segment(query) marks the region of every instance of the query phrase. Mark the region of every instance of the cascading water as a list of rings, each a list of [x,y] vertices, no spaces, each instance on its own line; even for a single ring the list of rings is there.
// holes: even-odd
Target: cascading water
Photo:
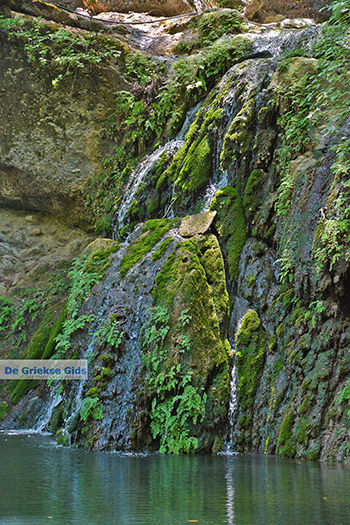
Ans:
[[[163,153],[167,152],[171,155],[174,155],[183,144],[183,141],[179,140],[173,140],[158,148],[151,154],[145,157],[131,174],[124,190],[125,197],[120,208],[117,211],[114,229],[114,238],[117,238],[118,233],[124,224],[126,216],[130,207],[136,196],[138,190],[142,182],[144,181],[155,165],[160,159]]]
[[[202,103],[201,102],[189,110],[187,114],[181,129],[173,141],[172,140],[161,146],[149,155],[146,156],[132,172],[124,189],[125,198],[122,203],[116,214],[113,231],[113,238],[117,240],[120,229],[125,225],[125,220],[129,209],[132,203],[135,199],[138,191],[142,183],[146,181],[147,177],[165,152],[170,158],[174,156],[179,149],[183,146],[185,136],[199,109]]]
[[[44,412],[40,415],[38,419],[33,426],[33,431],[39,433],[40,433],[46,430],[52,416],[54,409],[58,406],[62,399],[62,397],[58,390],[58,383],[56,383],[57,386],[53,387],[51,391],[48,405]]]
[[[235,346],[232,346],[231,353],[233,361],[231,372],[230,385],[230,390],[229,409],[228,413],[230,429],[229,428],[228,440],[226,444],[226,452],[232,452],[232,448],[234,445],[233,440],[233,436],[236,419],[238,407],[237,389],[238,383],[237,376],[237,372],[235,360]]]

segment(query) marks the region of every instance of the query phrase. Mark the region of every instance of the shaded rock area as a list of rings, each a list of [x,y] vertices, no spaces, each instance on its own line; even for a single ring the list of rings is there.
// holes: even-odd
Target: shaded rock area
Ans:
[[[171,16],[196,11],[200,11],[209,6],[205,0],[192,1],[194,0],[146,0],[142,1],[136,0],[83,0],[84,5],[95,12],[109,12],[116,11],[121,13],[130,11],[147,13],[154,16]]]
[[[102,157],[105,150],[101,137],[101,128],[109,113],[114,100],[116,90],[128,86],[115,67],[102,75],[97,72],[87,75],[76,73],[63,80],[59,89],[54,89],[52,82],[56,75],[52,72],[46,75],[41,73],[36,65],[29,66],[27,57],[20,42],[8,42],[5,36],[2,32],[0,38],[0,82],[1,86],[0,109],[2,117],[0,123],[0,205],[22,209],[41,211],[52,214],[71,225],[77,225],[90,230],[93,226],[93,217],[86,205],[86,188],[90,180],[98,175],[102,168]]]
[[[246,16],[249,20],[253,20],[258,22],[269,23],[278,22],[286,18],[292,19],[303,18],[315,19],[318,23],[325,20],[329,17],[329,12],[326,10],[321,10],[332,3],[328,0],[309,0],[305,1],[299,0],[282,0],[278,2],[274,0],[252,0],[247,2],[247,4],[244,10]]]
[[[42,213],[0,208],[0,271],[1,275],[0,296],[11,296],[17,289],[26,288],[45,282],[56,271],[67,268],[72,258],[81,252],[84,247],[90,242],[92,236],[77,228],[69,228],[53,218]]]

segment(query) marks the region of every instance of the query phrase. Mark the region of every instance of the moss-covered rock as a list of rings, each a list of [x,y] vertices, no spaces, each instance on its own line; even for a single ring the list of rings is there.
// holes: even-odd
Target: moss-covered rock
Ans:
[[[196,428],[190,428],[198,438],[198,445],[200,449],[210,450],[214,441],[214,426],[221,435],[220,425],[224,426],[229,392],[229,371],[228,367],[229,347],[226,337],[229,303],[225,280],[224,264],[218,241],[214,235],[197,235],[180,244],[168,257],[156,280],[156,284],[153,290],[154,304],[158,307],[165,307],[169,314],[168,333],[164,344],[167,355],[167,368],[178,365],[183,367],[183,374],[191,374],[192,384],[197,393],[204,392],[207,396],[203,423]]]
[[[191,193],[202,187],[209,179],[211,171],[212,159],[210,146],[207,137],[203,137],[199,142],[195,142],[189,149],[182,168],[176,181],[177,186],[187,193]]]
[[[263,170],[257,169],[252,171],[249,177],[244,191],[243,204],[246,216],[248,220],[252,220],[255,214],[260,203],[259,193],[258,188],[262,186],[264,179],[266,175]]]
[[[136,239],[128,248],[126,254],[122,260],[121,275],[124,276],[128,271],[133,266],[142,259],[142,257],[150,251],[161,239],[166,232],[170,230],[174,223],[174,221],[166,219],[153,219],[155,220],[150,220],[145,223],[141,236]]]
[[[239,260],[246,238],[246,226],[243,207],[241,199],[237,189],[233,187],[228,186],[217,192],[210,205],[210,209],[217,211],[217,216],[215,221],[215,225],[219,235],[224,244],[227,254],[229,273],[230,278],[233,279],[237,276]]]
[[[56,344],[55,339],[62,328],[66,313],[65,308],[61,311],[57,320],[55,320],[60,309],[56,304],[48,309],[45,313],[38,329],[35,333],[26,349],[25,350],[22,357],[24,359],[48,359],[53,355]],[[24,394],[38,385],[38,380],[28,380],[22,379],[15,382],[13,390],[10,397],[12,403],[17,404]]]
[[[223,142],[223,147],[220,158],[223,169],[227,169],[228,165],[240,157],[244,157],[250,149],[251,145],[253,128],[252,124],[255,110],[255,91],[253,90],[244,104],[231,123]]]
[[[276,451],[279,455],[287,457],[294,457],[296,450],[296,440],[293,435],[292,431],[294,424],[295,416],[294,412],[292,408],[287,408],[284,415],[279,431],[278,437],[278,441]]]
[[[259,379],[262,371],[266,350],[266,341],[264,332],[257,312],[249,309],[243,318],[238,332],[236,338],[236,356],[238,380],[238,397],[243,410],[251,409],[254,403]]]

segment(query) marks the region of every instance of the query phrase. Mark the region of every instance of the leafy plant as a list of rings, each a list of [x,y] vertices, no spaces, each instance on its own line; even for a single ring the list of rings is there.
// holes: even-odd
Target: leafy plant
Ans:
[[[109,264],[109,257],[119,246],[115,245],[109,249],[91,254],[88,253],[78,257],[73,260],[71,269],[68,275],[71,281],[71,286],[66,308],[66,320],[64,321],[61,333],[56,336],[56,349],[55,358],[62,358],[72,347],[72,342],[71,337],[76,331],[81,329],[88,323],[92,323],[95,317],[92,313],[79,315],[81,307],[89,295],[93,286],[101,280]]]
[[[154,61],[146,57],[140,53],[136,53],[127,55],[125,59],[126,74],[125,76],[127,80],[134,82],[139,82],[143,85],[146,85],[154,79],[159,77],[161,72],[162,68],[157,65]]]
[[[192,435],[190,430],[191,426],[202,420],[205,412],[206,394],[196,389],[192,384],[192,370],[184,371],[184,365],[180,362],[170,365],[168,361],[169,356],[166,344],[166,339],[169,332],[169,313],[165,307],[154,307],[149,318],[143,329],[143,351],[142,361],[146,374],[146,387],[148,394],[152,399],[150,415],[152,436],[160,441],[160,452],[181,453],[190,453],[195,451],[198,445],[197,438]],[[179,356],[189,349],[189,336],[183,333],[177,351]],[[181,323],[187,322],[188,314],[184,310]]]
[[[101,344],[106,344],[118,349],[122,341],[124,333],[119,329],[119,323],[115,316],[115,314],[111,314],[110,319],[100,327],[96,333],[96,337],[97,341]]]
[[[52,84],[55,88],[63,78],[79,70],[84,71],[104,61],[119,58],[121,54],[121,46],[100,38],[94,34],[89,34],[77,36],[62,27],[58,29],[52,27],[40,20],[28,20],[24,18],[7,18],[0,15],[0,29],[6,32],[9,39],[22,41],[29,61],[36,64],[46,72],[53,71],[56,76],[52,80]]]
[[[311,302],[308,310],[304,316],[304,320],[306,321],[310,321],[312,328],[315,328],[317,323],[321,318],[322,314],[325,310],[325,306],[321,300],[317,300]]]
[[[341,127],[350,112],[350,105],[348,72],[350,65],[350,58],[346,39],[349,29],[349,8],[347,0],[339,0],[327,8],[331,11],[331,18],[323,25],[321,38],[316,41],[313,51],[317,61],[316,69],[298,81],[292,82],[288,92],[284,94],[290,108],[284,113],[279,122],[283,129],[282,145],[279,151],[279,167],[282,174],[276,206],[277,214],[285,214],[291,205],[294,182],[291,177],[289,168],[291,160],[304,153],[312,144],[313,126],[322,124],[333,137],[334,144],[329,148],[335,150],[335,157],[331,169],[333,180],[330,196],[327,205],[322,211],[317,229],[314,257],[319,272],[326,266],[331,270],[339,260],[350,261],[349,236],[350,226],[350,182],[349,178],[350,166],[350,138],[341,134]],[[288,68],[291,58],[284,58],[279,67],[281,72]]]
[[[103,409],[101,401],[99,401],[97,397],[91,397],[87,396],[83,400],[80,411],[80,417],[85,423],[91,415],[95,419],[103,419]]]
[[[338,399],[338,403],[341,404],[342,404],[343,401],[346,401],[347,407],[347,409],[346,410],[348,415],[350,415],[350,379],[348,379],[344,387],[340,393]]]

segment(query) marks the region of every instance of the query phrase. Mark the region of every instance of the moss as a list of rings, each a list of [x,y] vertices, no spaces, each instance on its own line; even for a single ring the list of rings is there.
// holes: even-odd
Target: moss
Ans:
[[[304,397],[304,398],[299,408],[299,414],[301,415],[305,414],[308,410],[310,406],[311,397],[310,393],[307,393]]]
[[[224,138],[222,151],[220,156],[220,160],[223,170],[226,170],[229,164],[239,156],[243,156],[247,155],[250,149],[253,136],[252,134],[253,122],[255,107],[255,90],[252,90],[248,98],[240,110],[232,121]]]
[[[9,408],[8,404],[4,401],[1,401],[0,404],[0,420],[1,422],[3,418],[4,420],[5,415],[9,412]]]
[[[100,393],[100,389],[96,386],[91,388],[87,391],[86,396],[91,397],[99,397]]]
[[[69,446],[69,438],[68,434],[63,433],[63,429],[62,428],[57,431],[55,436],[56,438],[57,444],[64,446]]]
[[[212,453],[215,454],[219,453],[223,448],[223,440],[220,438],[216,438],[212,447]]]
[[[105,353],[101,355],[101,359],[103,363],[107,364],[112,362],[113,361],[113,357],[109,353]]]
[[[120,272],[122,277],[136,264],[142,259],[144,255],[148,253],[157,243],[172,227],[177,220],[159,219],[151,219],[145,223],[142,233],[127,249],[126,255],[122,258],[122,264]]]
[[[307,450],[306,457],[307,459],[312,461],[316,459],[320,456],[320,451],[321,447],[320,444],[316,444],[314,445],[310,445],[309,449]]]
[[[228,186],[217,192],[210,205],[210,210],[217,210],[217,216],[215,224],[220,237],[224,243],[227,253],[230,279],[234,279],[237,275],[240,255],[246,239],[246,227],[243,208],[241,199],[237,189],[233,187]]]
[[[203,137],[203,139],[199,142],[194,143],[189,149],[182,168],[176,181],[176,185],[182,189],[185,193],[191,193],[203,186],[209,179],[211,171],[211,149],[207,137]]]
[[[245,28],[242,15],[236,10],[230,11],[227,10],[223,11],[217,11],[204,13],[199,17],[195,17],[188,25],[195,30],[195,36],[189,41],[181,41],[175,46],[173,51],[176,53],[189,53],[195,50],[208,46],[219,38],[226,34],[231,34],[242,33]],[[225,0],[227,5],[224,7],[230,7],[230,0]]]
[[[66,318],[66,304],[60,314],[50,333],[50,335],[41,358],[42,359],[49,359],[53,354],[55,350],[56,341],[55,340],[58,334],[62,332],[63,324]]]
[[[272,353],[273,352],[277,349],[277,338],[274,334],[269,337],[269,341],[268,346],[269,344],[269,349]]]
[[[162,269],[158,274],[152,294],[156,305],[164,306],[172,312],[170,326],[175,331],[181,311],[188,310],[190,314],[190,321],[188,325],[188,331],[191,361],[196,370],[196,380],[202,382],[208,375],[209,371],[216,367],[215,378],[212,379],[213,387],[209,393],[216,403],[226,405],[228,398],[229,386],[228,355],[229,347],[221,336],[221,330],[228,316],[229,303],[225,280],[224,266],[218,242],[214,235],[204,236],[199,235],[176,246],[175,251],[169,255]]]
[[[171,237],[167,237],[160,245],[158,249],[152,254],[152,258],[154,262],[155,261],[162,257],[166,251],[169,245],[173,242],[173,238]]]
[[[107,247],[96,250],[91,253],[88,257],[84,266],[84,273],[98,273],[99,278],[102,278],[109,267],[111,263],[110,259],[110,255],[116,252],[119,248],[119,243],[111,241]]]
[[[95,377],[94,379],[96,382],[100,382],[104,380],[110,380],[112,377],[112,372],[110,368],[108,367],[102,367],[100,371],[100,374]],[[100,385],[100,389],[103,390],[102,385]],[[94,387],[92,388],[96,388],[98,387]]]
[[[307,441],[308,431],[313,428],[312,427],[312,422],[310,419],[306,418],[298,418],[296,425],[296,434],[298,443],[302,444],[304,445]]]
[[[127,214],[131,219],[139,214],[140,210],[140,205],[138,200],[136,199],[134,199],[128,209]]]
[[[292,288],[285,292],[281,293],[276,300],[277,301],[281,304],[285,312],[287,312],[292,305],[295,299],[295,290]]]
[[[59,428],[63,425],[64,419],[63,415],[64,411],[64,408],[62,403],[60,403],[55,409],[52,416],[51,417],[49,427],[50,432],[55,433],[57,432]]]
[[[159,206],[159,200],[158,196],[153,196],[155,197],[151,197],[146,203],[146,207],[147,213],[148,215],[152,215],[157,209]]]
[[[213,100],[207,100],[198,113],[196,119],[191,125],[186,135],[184,144],[175,155],[171,164],[167,170],[162,174],[157,183],[156,190],[158,191],[164,185],[165,181],[176,182],[177,186],[187,193],[193,192],[205,184],[211,172],[211,157],[210,146],[208,140],[208,131],[213,126],[217,125],[223,114],[223,110],[218,106],[221,102],[227,90],[225,86],[218,92]],[[210,102],[212,107],[208,107]]]
[[[286,409],[279,431],[276,452],[280,455],[286,457],[294,457],[296,450],[296,443],[295,439],[292,434],[292,430],[294,425],[295,416],[294,412],[291,407]]]
[[[277,328],[276,333],[278,338],[283,338],[283,337],[285,333],[285,325],[284,323],[280,323]]]
[[[256,280],[256,279],[253,274],[250,274],[247,280],[247,287],[249,287],[250,288],[255,286]]]
[[[283,356],[279,356],[274,362],[272,366],[272,377],[275,378],[276,378],[283,369],[284,367],[284,358]]]
[[[53,354],[55,347],[54,339],[61,330],[65,317],[65,307],[56,322],[53,322],[57,313],[58,305],[54,305],[46,311],[38,329],[33,336],[28,346],[24,351],[22,358],[25,359],[49,359]],[[13,390],[10,397],[12,403],[17,404],[22,397],[30,390],[34,388],[39,384],[37,380],[29,380],[21,379],[15,382]]]
[[[260,320],[256,311],[252,310],[248,310],[243,319],[236,339],[236,355],[238,382],[238,397],[243,410],[253,406],[259,380],[262,370],[266,349],[266,343],[265,336]]]
[[[264,171],[259,169],[254,169],[251,173],[248,179],[244,192],[243,205],[247,219],[251,220],[254,216],[258,208],[259,204],[259,191],[256,189],[260,188],[266,175]]]

